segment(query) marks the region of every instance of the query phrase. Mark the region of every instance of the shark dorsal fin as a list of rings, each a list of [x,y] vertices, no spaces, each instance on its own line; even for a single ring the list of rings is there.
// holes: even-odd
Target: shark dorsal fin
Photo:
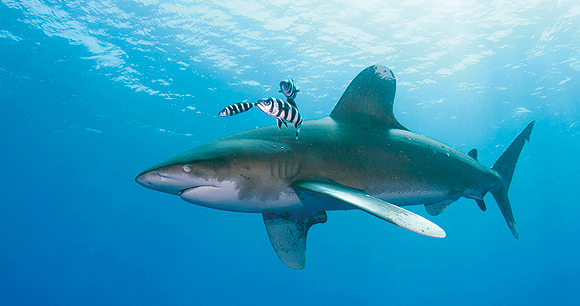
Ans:
[[[354,78],[329,116],[336,120],[346,120],[366,115],[377,119],[391,128],[406,129],[395,118],[393,112],[393,106],[396,89],[396,80],[394,75],[389,68],[382,66],[374,65],[365,69]]]

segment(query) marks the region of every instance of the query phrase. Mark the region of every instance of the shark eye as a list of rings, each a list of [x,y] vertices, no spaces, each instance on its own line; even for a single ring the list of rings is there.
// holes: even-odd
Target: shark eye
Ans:
[[[270,104],[270,100],[265,100],[264,103],[264,105],[269,106]]]
[[[193,169],[190,168],[192,167],[188,165],[184,165],[183,168],[183,169],[185,172],[189,172]]]

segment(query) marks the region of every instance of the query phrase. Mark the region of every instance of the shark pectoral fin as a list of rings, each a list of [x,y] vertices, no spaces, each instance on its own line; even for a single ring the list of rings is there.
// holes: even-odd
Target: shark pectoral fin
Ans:
[[[318,223],[325,223],[328,217],[324,211],[297,211],[295,212],[273,213],[263,213],[263,218],[270,241],[277,255],[281,261],[289,267],[296,270],[300,270],[304,268],[306,261],[306,243],[307,233],[311,226]]]
[[[373,197],[362,192],[362,191],[331,182],[325,182],[302,180],[291,184],[295,188],[299,188],[327,196],[358,208],[373,215],[391,223],[414,232],[428,236],[442,238],[446,235],[443,229],[430,221],[416,214],[395,205]]]

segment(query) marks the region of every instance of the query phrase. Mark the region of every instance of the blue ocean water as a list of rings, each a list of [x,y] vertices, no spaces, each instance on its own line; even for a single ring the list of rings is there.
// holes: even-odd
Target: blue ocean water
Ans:
[[[579,186],[580,114],[580,5],[575,1],[364,1],[246,0],[208,1],[80,1],[2,0],[0,7],[0,164],[0,305],[299,305],[504,305],[577,305],[580,299],[576,293],[580,283],[580,220],[574,195]],[[228,134],[274,123],[271,118],[256,111],[224,119],[216,114],[227,104],[278,95],[276,86],[281,79],[293,78],[301,90],[298,102],[306,120],[326,117],[354,75],[373,63],[391,67],[398,80],[395,115],[410,130],[436,139],[465,152],[477,147],[481,163],[490,166],[530,120],[538,120],[530,141],[523,149],[509,192],[521,239],[514,240],[491,196],[487,196],[488,211],[482,213],[472,200],[460,199],[438,217],[429,216],[421,205],[408,208],[439,224],[448,235],[441,240],[410,233],[360,211],[329,212],[327,224],[314,226],[309,232],[306,269],[294,272],[279,261],[272,249],[260,215],[226,212],[190,205],[177,197],[145,189],[134,182],[135,174],[175,154]]]

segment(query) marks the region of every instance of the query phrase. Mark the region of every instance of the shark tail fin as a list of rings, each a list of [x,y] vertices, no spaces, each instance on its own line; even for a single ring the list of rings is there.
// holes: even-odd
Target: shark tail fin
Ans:
[[[504,184],[491,192],[499,207],[514,237],[518,239],[519,235],[508,196],[508,192],[518,158],[525,142],[529,141],[531,132],[536,121],[531,121],[526,127],[516,138],[503,153],[492,167],[491,169],[497,172]]]

